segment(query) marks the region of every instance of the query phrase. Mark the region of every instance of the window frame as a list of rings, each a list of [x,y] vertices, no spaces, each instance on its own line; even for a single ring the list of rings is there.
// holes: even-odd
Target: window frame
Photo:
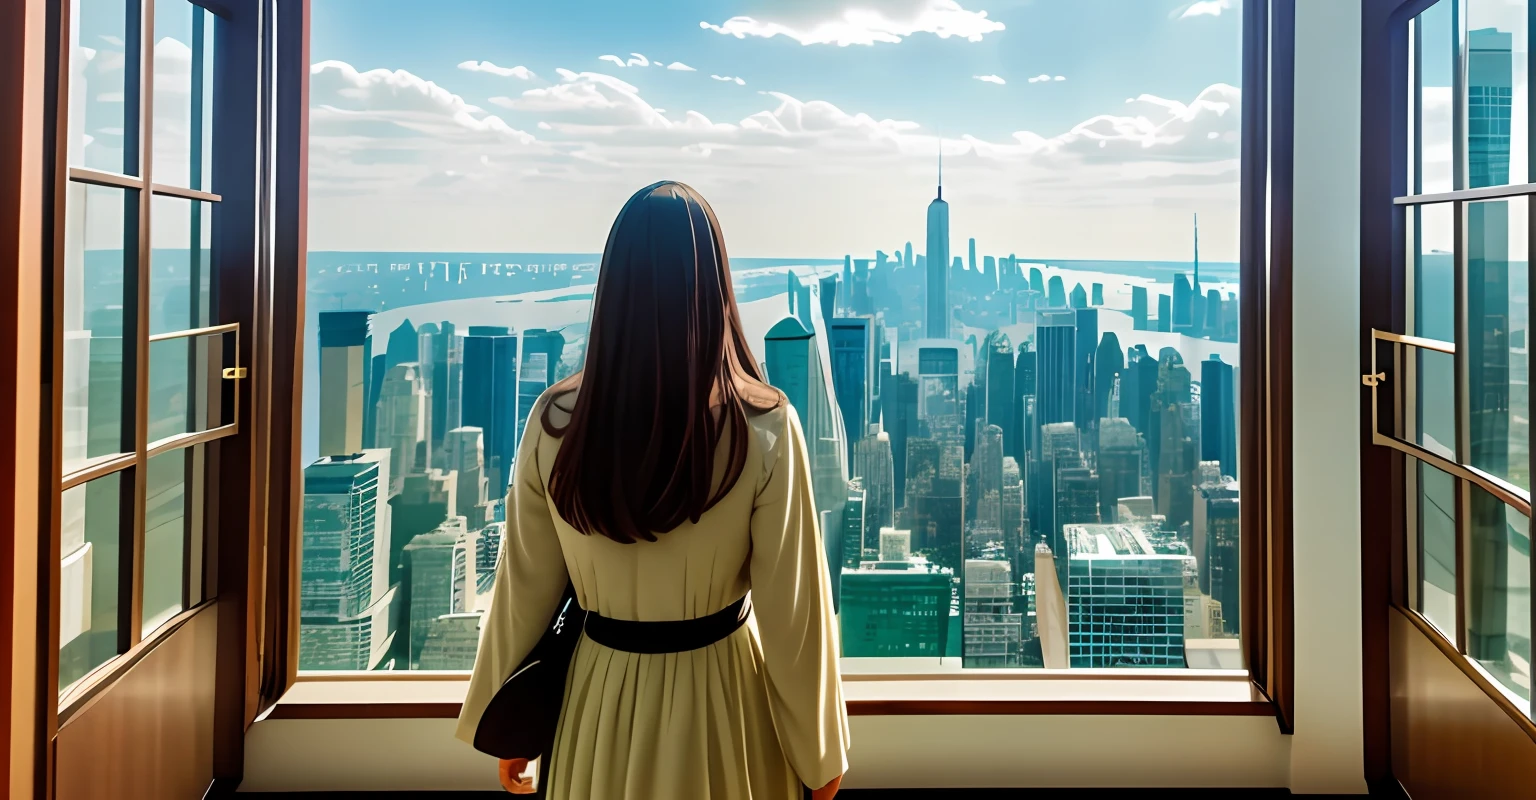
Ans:
[[[976,670],[960,674],[878,669],[845,675],[845,685],[861,688],[849,701],[850,714],[1199,714],[1275,716],[1282,733],[1293,731],[1294,685],[1291,536],[1290,301],[1294,31],[1295,0],[1243,0],[1240,238],[1240,373],[1241,518],[1242,644],[1248,670]],[[272,719],[439,718],[457,716],[454,684],[468,685],[468,672],[297,673],[299,554],[302,538],[302,474],[298,454],[305,278],[308,95],[291,87],[278,93],[277,140],[294,144],[278,148],[276,225],[281,282],[275,289],[275,306],[295,313],[272,327],[283,360],[274,360],[272,383],[285,402],[273,404],[272,429],[294,431],[286,464],[271,466],[272,498],[287,497],[286,514],[275,514],[266,530],[278,570],[268,570],[262,636],[274,658],[261,673],[261,713]],[[308,0],[285,0],[305,9],[304,18],[279,31],[281,37],[303,37],[286,59],[279,47],[278,78],[307,86]],[[1053,687],[1044,697],[1030,689],[1003,689],[996,698],[964,697],[964,687],[1033,683]],[[1169,680],[1196,687],[1185,699],[1167,700]]]
[[[45,400],[54,424],[47,427],[51,442],[41,471],[52,488],[48,503],[49,612],[47,639],[51,653],[43,673],[55,688],[50,705],[57,709],[55,728],[68,723],[69,718],[199,611],[213,603],[217,588],[207,539],[198,547],[201,597],[194,603],[184,579],[179,611],[146,636],[143,631],[145,519],[149,459],[236,437],[241,433],[239,382],[228,392],[234,421],[204,430],[149,440],[150,351],[152,343],[233,333],[236,364],[244,362],[240,355],[240,321],[152,333],[150,323],[154,198],[169,197],[211,204],[209,316],[220,315],[219,264],[222,260],[218,229],[226,214],[222,194],[154,181],[154,82],[155,0],[125,1],[127,29],[138,38],[127,54],[138,57],[125,78],[125,129],[136,130],[135,176],[69,164],[69,63],[74,51],[68,5],[50,6],[50,123],[48,133],[52,181],[50,270],[44,271]],[[133,305],[125,304],[124,331],[133,337],[133,348],[125,353],[123,371],[132,371],[132,393],[124,392],[125,418],[133,421],[131,449],[87,460],[85,464],[64,472],[61,427],[65,285],[67,186],[110,186],[136,198],[136,249],[131,270],[125,271],[125,289],[132,284]],[[58,689],[58,615],[62,493],[91,481],[131,470],[131,496],[121,503],[118,527],[123,552],[119,560],[119,610],[118,655],[96,666],[68,688]],[[228,20],[203,0],[182,0],[210,15],[219,39]],[[219,480],[215,459],[205,458],[204,491]],[[184,541],[182,574],[189,578],[193,548]],[[207,176],[208,184],[232,165],[215,157],[214,175]],[[209,108],[208,125],[220,124]]]
[[[1455,33],[1462,38],[1452,69],[1452,190],[1424,193],[1409,167],[1418,161],[1413,133],[1418,126],[1414,61],[1418,51],[1413,20],[1440,0],[1377,0],[1367,11],[1362,100],[1361,276],[1362,382],[1371,389],[1362,393],[1362,496],[1386,498],[1386,513],[1379,504],[1362,510],[1362,552],[1390,552],[1388,561],[1363,559],[1367,774],[1387,774],[1391,695],[1389,611],[1398,611],[1534,740],[1536,723],[1467,651],[1468,558],[1472,488],[1480,488],[1513,512],[1530,517],[1531,493],[1469,464],[1468,377],[1466,351],[1457,343],[1468,343],[1466,213],[1469,202],[1527,197],[1527,242],[1536,241],[1536,182],[1468,189],[1466,0],[1453,6]],[[1417,608],[1420,586],[1417,525],[1409,510],[1410,488],[1416,485],[1417,461],[1439,470],[1455,481],[1455,630],[1449,635]],[[1454,343],[1407,335],[1413,287],[1409,272],[1408,217],[1411,209],[1449,203],[1453,210]],[[1403,351],[1415,348],[1449,354],[1455,360],[1455,459],[1380,432],[1384,409],[1399,417],[1407,394],[1399,373]],[[1527,104],[1527,154],[1536,154],[1536,111]],[[1536,74],[1536,49],[1527,41],[1526,78]],[[1391,363],[1381,364],[1377,347],[1384,342],[1393,346]],[[1528,282],[1536,276],[1536,260],[1527,256]],[[1536,3],[1528,3],[1528,19],[1536,23]],[[1531,613],[1536,620],[1536,592],[1532,592]],[[1400,419],[1392,419],[1394,434],[1401,430]],[[1527,35],[1536,41],[1536,28],[1528,27]]]

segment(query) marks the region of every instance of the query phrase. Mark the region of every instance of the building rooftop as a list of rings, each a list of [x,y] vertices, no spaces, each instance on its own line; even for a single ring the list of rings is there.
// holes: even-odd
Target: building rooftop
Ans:
[[[1188,556],[1159,554],[1140,526],[1114,524],[1080,524],[1063,526],[1063,535],[1071,558],[1126,558],[1149,559],[1182,559]]]

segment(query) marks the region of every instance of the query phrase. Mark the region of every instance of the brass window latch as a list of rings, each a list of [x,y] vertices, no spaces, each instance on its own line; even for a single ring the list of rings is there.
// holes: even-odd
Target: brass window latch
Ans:
[[[1387,377],[1385,372],[1380,373],[1361,375],[1361,384],[1367,387],[1376,388],[1380,383],[1385,381]]]
[[[247,368],[243,367],[227,367],[222,370],[222,378],[228,380],[237,380],[244,379],[248,376]]]

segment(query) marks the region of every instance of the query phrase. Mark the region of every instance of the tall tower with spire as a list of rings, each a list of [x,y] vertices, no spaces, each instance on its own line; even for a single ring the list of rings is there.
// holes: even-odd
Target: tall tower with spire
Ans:
[[[949,210],[947,202],[942,198],[942,140],[939,147],[938,185],[936,197],[930,204],[927,211],[926,294],[926,337],[946,339],[950,336],[949,322],[950,316],[947,290],[950,259],[949,234]]]

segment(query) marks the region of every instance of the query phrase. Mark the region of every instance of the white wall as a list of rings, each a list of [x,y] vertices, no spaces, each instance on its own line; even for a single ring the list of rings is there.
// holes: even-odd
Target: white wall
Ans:
[[[850,788],[945,787],[1163,787],[1258,788],[1284,786],[1291,768],[1291,738],[1281,735],[1273,719],[1262,717],[1128,717],[989,716],[983,717],[855,717],[851,721],[850,771],[844,785]],[[353,790],[497,790],[495,762],[454,739],[452,720],[269,720],[256,723],[247,734],[244,791]]]
[[[1360,0],[1296,0],[1294,265],[1293,269],[1293,400],[1296,729],[1292,744],[1289,787],[1296,793],[1363,792],[1360,504],[1359,336]]]
[[[1360,0],[1297,0],[1294,274],[1294,369],[1296,733],[1282,737],[1272,719],[1211,717],[854,717],[848,787],[1074,786],[1181,787],[1288,787],[1297,793],[1364,793],[1361,694],[1359,435],[1358,403],[1359,117]],[[449,720],[268,720],[254,724],[247,737],[245,790],[496,789],[494,764],[453,739]]]

